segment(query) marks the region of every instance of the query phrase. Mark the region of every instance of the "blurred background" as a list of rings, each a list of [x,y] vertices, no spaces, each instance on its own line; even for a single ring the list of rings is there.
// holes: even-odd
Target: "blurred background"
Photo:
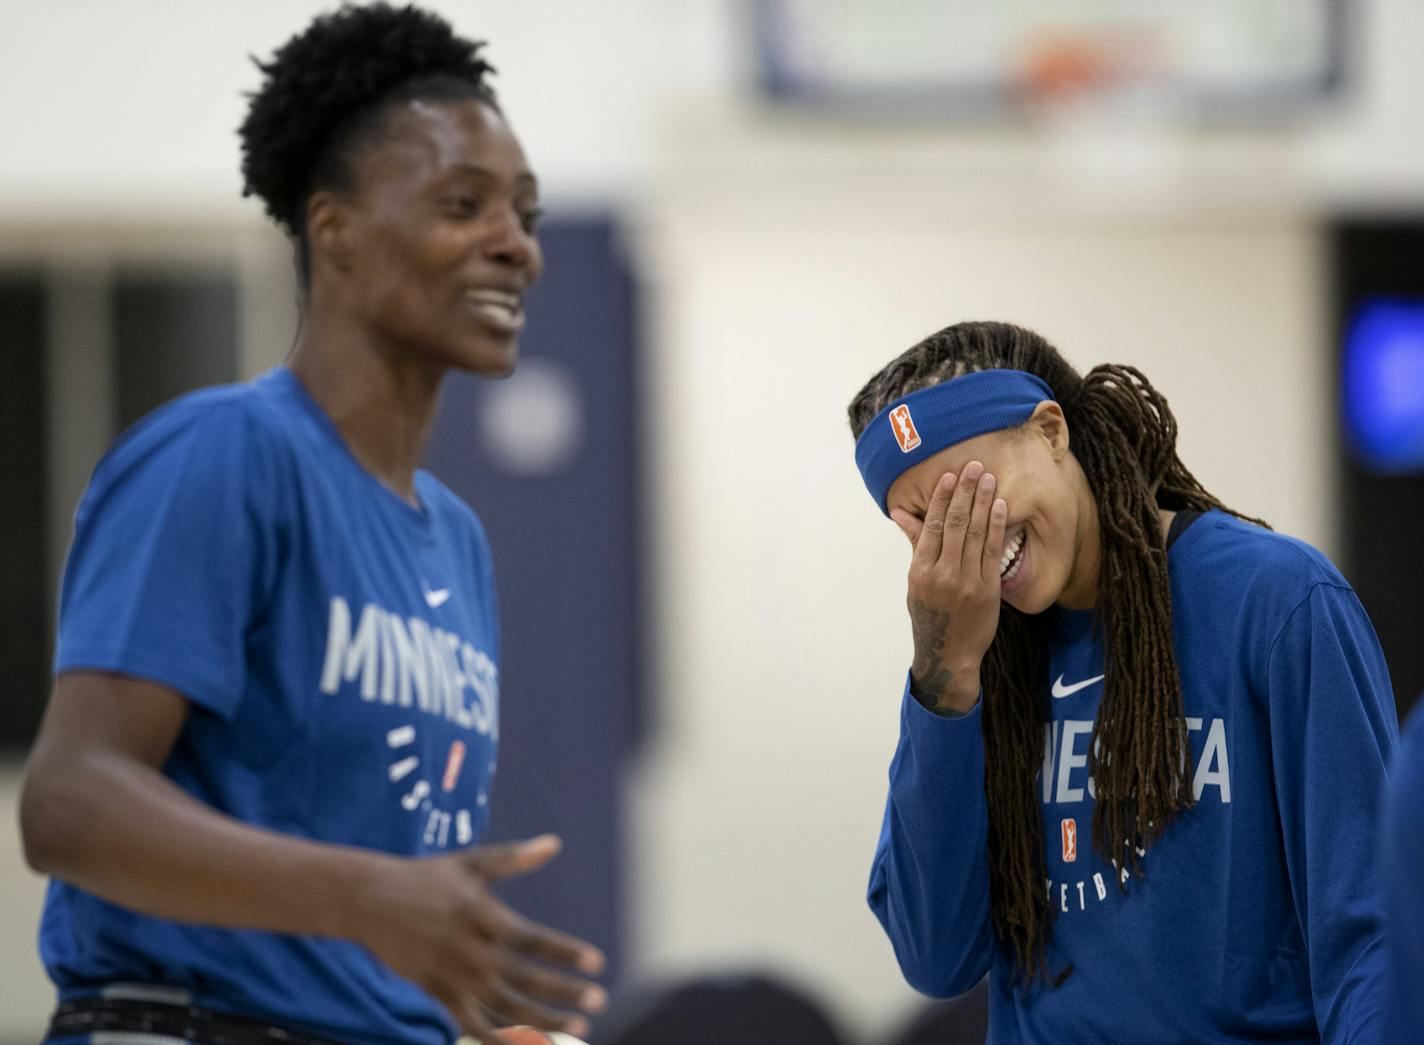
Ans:
[[[1227,503],[1324,548],[1354,582],[1384,641],[1402,711],[1424,687],[1424,551],[1424,8],[1417,0],[1207,0],[1174,6],[1135,0],[602,0],[431,0],[465,35],[488,39],[500,97],[544,185],[549,276],[534,299],[519,372],[505,383],[451,382],[429,462],[487,521],[504,610],[503,753],[492,831],[499,838],[559,830],[569,844],[556,866],[507,893],[526,912],[591,937],[611,952],[614,993],[625,1010],[658,985],[729,970],[766,970],[809,992],[850,1041],[885,1041],[919,1009],[863,899],[910,645],[903,609],[904,539],[870,505],[854,467],[843,407],[874,370],[927,333],[961,319],[1005,319],[1039,329],[1083,370],[1105,360],[1137,364],[1173,403],[1185,461]],[[0,1040],[35,1041],[53,1002],[33,946],[44,883],[25,869],[13,823],[22,761],[47,696],[55,590],[76,501],[107,442],[146,410],[194,386],[249,377],[282,361],[297,323],[289,247],[240,190],[235,129],[258,78],[247,56],[265,55],[328,5],[300,0],[7,0],[0,46],[0,676],[10,680],[0,707]]]

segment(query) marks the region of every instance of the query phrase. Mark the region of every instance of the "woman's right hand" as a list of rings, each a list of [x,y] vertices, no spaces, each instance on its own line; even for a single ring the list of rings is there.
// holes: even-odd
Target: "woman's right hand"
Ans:
[[[598,974],[604,965],[603,955],[590,944],[524,919],[491,892],[491,883],[538,869],[559,853],[560,839],[548,834],[525,842],[474,847],[454,854],[416,859],[376,857],[362,886],[353,897],[349,937],[363,944],[395,972],[417,984],[447,1007],[462,1030],[487,1042],[497,1042],[496,1020],[585,1036],[587,1020],[568,1011],[600,1012],[606,1002],[606,992],[595,983],[570,973]]]
[[[1004,500],[995,498],[995,480],[978,461],[968,462],[960,476],[948,472],[938,481],[922,522],[902,509],[891,509],[891,517],[911,541],[913,552],[908,581],[908,604],[914,636],[914,660],[911,670],[911,693],[931,711],[968,712],[979,699],[981,662],[997,630],[1000,607],[1000,561],[1004,545],[1007,510]]]

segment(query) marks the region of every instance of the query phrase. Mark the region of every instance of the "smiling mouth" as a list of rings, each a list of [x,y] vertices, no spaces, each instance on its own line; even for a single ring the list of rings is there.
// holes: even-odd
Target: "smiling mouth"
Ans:
[[[1027,532],[1025,528],[1006,545],[1000,563],[1000,575],[1001,583],[1008,583],[1016,578],[1022,566],[1027,539]]]
[[[521,294],[494,288],[479,288],[465,292],[462,299],[487,326],[500,333],[507,334],[516,332],[524,327],[525,317]]]

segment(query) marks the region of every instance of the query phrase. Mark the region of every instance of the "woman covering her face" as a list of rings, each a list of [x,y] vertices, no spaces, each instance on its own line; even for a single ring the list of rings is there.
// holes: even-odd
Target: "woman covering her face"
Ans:
[[[479,48],[424,11],[374,4],[319,18],[275,52],[241,129],[246,187],[295,241],[303,293],[303,327],[287,364],[248,384],[204,390],[163,407],[120,437],[96,470],[80,507],[63,585],[54,694],[30,764],[21,813],[29,862],[52,877],[41,932],[41,955],[61,997],[49,1041],[146,1040],[448,1043],[462,1032],[488,1034],[498,1018],[581,1032],[604,992],[577,974],[598,973],[603,959],[591,945],[526,921],[490,893],[496,879],[534,870],[557,853],[557,838],[482,847],[498,745],[498,622],[489,546],[473,512],[419,466],[444,377],[451,369],[498,377],[514,368],[525,293],[540,274],[537,181],[489,85]]]
[[[849,406],[858,464],[873,498],[912,543],[908,601],[915,646],[868,896],[910,984],[929,995],[955,996],[989,973],[993,1042],[1293,1042],[1381,1040],[1381,932],[1371,856],[1378,793],[1397,730],[1389,679],[1374,631],[1349,585],[1319,551],[1230,511],[1199,485],[1175,454],[1176,424],[1165,400],[1135,369],[1105,364],[1081,376],[1039,335],[1004,323],[962,323],[936,333],[885,366]]]

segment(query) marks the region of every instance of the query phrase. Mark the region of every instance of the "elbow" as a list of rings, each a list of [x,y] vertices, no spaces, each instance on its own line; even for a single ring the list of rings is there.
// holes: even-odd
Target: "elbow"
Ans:
[[[942,974],[942,970],[930,967],[923,963],[899,957],[899,966],[903,977],[908,985],[918,992],[931,998],[942,999],[953,996],[951,985]]]
[[[871,905],[889,937],[898,965],[907,984],[923,995],[938,999],[957,997],[974,987],[988,970],[991,951],[987,909],[977,913],[978,917],[948,918],[945,912],[907,911],[892,903],[883,891],[872,890]],[[976,923],[977,929],[965,930]]]
[[[952,933],[929,934],[923,927],[902,920],[887,927],[897,962],[906,983],[920,993],[935,999],[955,998],[973,988],[988,970],[990,948],[986,933],[978,933],[969,938]]]
[[[49,812],[52,802],[49,789],[33,767],[25,780],[19,803],[19,823],[24,859],[30,869],[39,873],[49,873],[54,850],[59,842],[48,826],[52,821]]]
[[[31,767],[24,784],[19,805],[19,819],[24,859],[31,869],[41,874],[58,875],[82,846],[81,828],[88,818],[83,813],[82,784],[63,773],[51,771],[41,764]]]
[[[924,925],[901,918],[895,931],[890,932],[893,950],[903,977],[910,986],[921,994],[937,999],[954,998],[970,990],[988,971],[991,949],[986,925],[976,932],[946,930],[934,931]]]
[[[973,988],[983,976],[986,970],[969,961],[961,961],[955,964],[917,961],[898,956],[902,974],[908,985],[918,992],[931,998],[943,1000],[959,996]]]

